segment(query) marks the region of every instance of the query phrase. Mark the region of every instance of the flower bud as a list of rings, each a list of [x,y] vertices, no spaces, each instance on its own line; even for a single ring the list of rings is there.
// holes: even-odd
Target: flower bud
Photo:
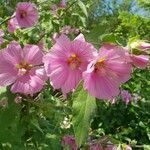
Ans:
[[[133,42],[129,45],[131,49],[145,50],[146,50],[150,49],[150,43],[146,43],[146,42],[142,40],[138,40]]]

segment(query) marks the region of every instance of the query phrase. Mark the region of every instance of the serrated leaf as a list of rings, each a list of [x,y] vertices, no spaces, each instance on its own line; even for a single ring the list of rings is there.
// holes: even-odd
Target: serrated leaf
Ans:
[[[78,0],[78,4],[81,9],[85,15],[87,17],[88,17],[88,13],[85,5],[81,0]]]
[[[79,147],[83,144],[84,144],[88,135],[88,133],[90,126],[91,119],[94,114],[94,113],[96,109],[96,101],[94,97],[89,96],[87,92],[83,89],[82,85],[80,84],[77,89],[73,95],[73,119],[72,121],[75,135],[76,141]]]

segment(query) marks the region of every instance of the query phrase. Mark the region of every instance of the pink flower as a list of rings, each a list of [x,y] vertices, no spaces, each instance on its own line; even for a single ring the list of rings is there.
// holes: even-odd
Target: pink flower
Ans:
[[[19,93],[27,95],[29,94],[32,95],[37,92],[39,92],[42,88],[46,79],[46,77],[44,67],[41,66],[42,62],[43,53],[40,50],[38,46],[34,45],[25,45],[23,49],[21,48],[19,44],[14,41],[10,43],[7,48],[3,49],[0,53],[0,86],[5,86],[12,85],[11,87],[11,91],[14,93]]]
[[[119,85],[129,80],[131,71],[131,65],[128,63],[126,61],[125,51],[121,48],[114,45],[106,44],[104,44],[100,49],[99,53],[92,62],[88,65],[87,69],[83,74],[84,84],[84,88],[88,91],[91,96],[94,96],[100,99],[112,99],[119,94]]]
[[[30,27],[32,26],[37,22],[38,18],[38,12],[34,5],[32,3],[28,2],[20,2],[17,4],[16,13],[16,18],[20,27]]]
[[[130,52],[130,49],[126,47],[124,48],[126,56],[126,60],[132,64],[132,65],[141,69],[142,69],[146,68],[149,63],[149,57],[145,51],[137,50],[139,51],[134,51],[134,50]]]
[[[121,97],[123,101],[127,104],[129,103],[131,99],[131,95],[127,90],[123,90],[122,92],[121,90]]]
[[[69,148],[69,150],[77,150],[77,146],[74,138],[73,136],[66,135],[68,136],[64,136],[62,139],[62,143],[61,141],[62,146],[66,147],[67,145]]]
[[[12,33],[17,29],[21,27],[19,26],[16,18],[15,17],[13,18],[8,21],[8,25],[7,26],[8,32]]]
[[[66,0],[61,0],[59,6],[60,7],[64,8],[66,5]]]
[[[150,49],[150,43],[145,43],[147,42],[140,40],[136,40],[138,41],[135,41],[129,44],[127,49],[128,51],[127,55],[130,61],[134,66],[139,68],[142,69],[146,68],[149,63],[149,57],[146,50]]]
[[[133,65],[142,69],[143,69],[148,65],[149,61],[149,56],[147,55],[130,55],[130,58]]]
[[[85,71],[90,60],[92,59],[93,55],[93,50],[95,50],[93,46],[85,41],[84,36],[81,34],[75,38],[74,41],[70,41],[65,35],[61,35],[56,41],[55,45],[51,48],[50,52],[44,57],[44,62],[47,74],[50,78],[52,84],[55,89],[59,89],[61,88],[63,93],[65,94],[69,92],[74,89],[79,82],[82,78],[82,74],[84,70]]]

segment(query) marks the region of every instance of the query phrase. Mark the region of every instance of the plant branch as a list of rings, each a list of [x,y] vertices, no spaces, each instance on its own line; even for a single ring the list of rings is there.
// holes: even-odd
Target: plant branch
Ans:
[[[67,12],[77,1],[78,0],[76,0],[74,2],[69,5],[66,9]]]
[[[0,21],[0,26],[9,20],[15,17],[16,16],[12,16],[7,18],[6,19],[1,22]]]

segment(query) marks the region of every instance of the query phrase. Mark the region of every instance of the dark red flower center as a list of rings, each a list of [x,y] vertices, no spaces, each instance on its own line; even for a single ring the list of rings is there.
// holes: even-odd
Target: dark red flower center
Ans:
[[[81,62],[79,58],[76,54],[70,54],[72,55],[68,58],[67,62],[70,67],[72,70],[76,69],[80,67]]]
[[[20,18],[22,18],[22,19],[26,17],[27,16],[27,12],[25,11],[20,11]]]

